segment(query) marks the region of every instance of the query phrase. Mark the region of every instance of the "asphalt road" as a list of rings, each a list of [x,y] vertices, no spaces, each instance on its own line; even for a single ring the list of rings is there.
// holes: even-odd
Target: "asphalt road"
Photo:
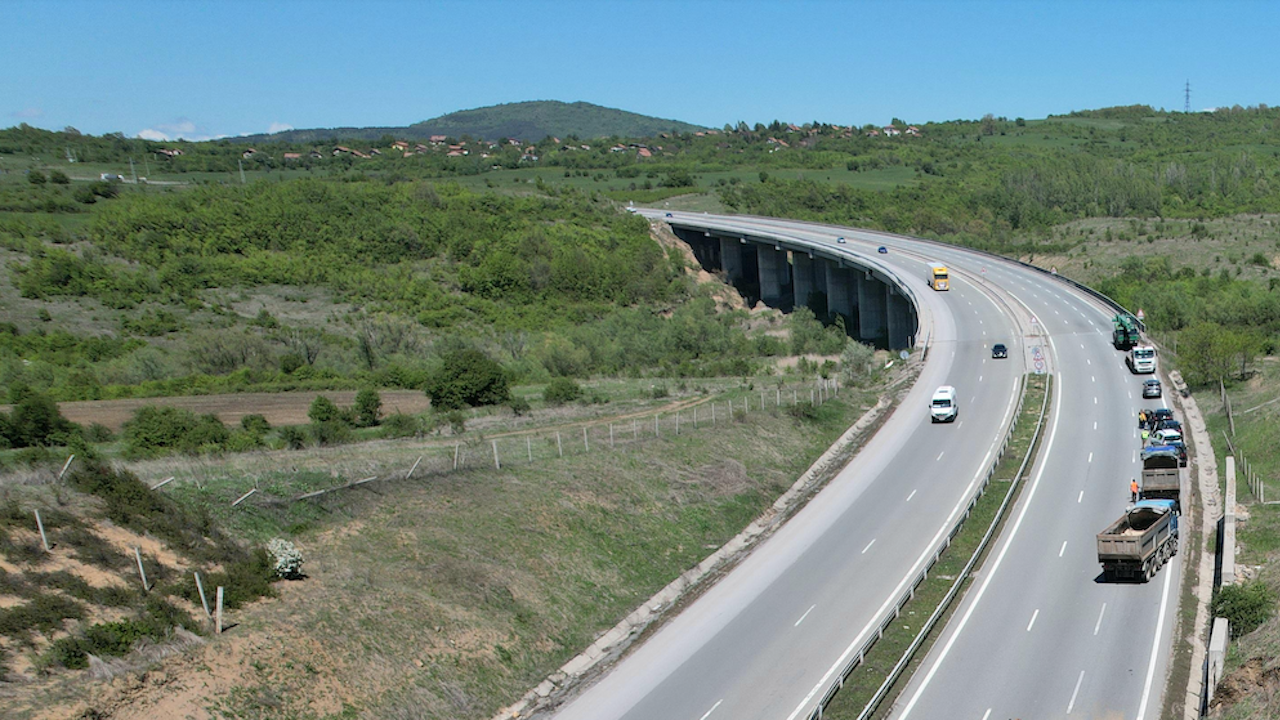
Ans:
[[[929,291],[923,282],[925,261],[906,253],[875,254],[874,245],[836,246],[836,232],[789,224],[786,233],[881,262],[904,278],[918,278],[923,319],[932,338],[930,355],[918,382],[895,413],[830,485],[732,572],[557,714],[558,719],[707,720],[718,718],[795,718],[807,716],[836,672],[874,630],[875,620],[919,571],[931,549],[955,521],[988,469],[1012,416],[1028,354],[1008,306],[992,298],[992,289],[961,280],[947,293]],[[943,383],[957,386],[961,400],[958,420],[948,424],[931,424],[926,406],[934,389]],[[1010,360],[991,360],[990,345],[998,341],[1010,345]],[[721,227],[762,227],[743,218],[724,218]],[[711,216],[693,216],[705,223]]]
[[[1058,361],[1056,405],[1044,452],[1010,525],[966,600],[896,706],[895,718],[1159,718],[1181,572],[1180,554],[1147,584],[1101,583],[1094,536],[1122,513],[1127,504],[1129,479],[1140,476],[1137,408],[1163,406],[1162,401],[1141,400],[1141,376],[1131,375],[1109,340],[1109,316],[1058,283],[1036,280],[998,266],[988,266],[985,281],[999,284],[1024,299],[1048,332]],[[951,262],[972,268],[973,262],[947,253]]]
[[[954,282],[998,286],[1011,294],[1034,315],[1036,324],[1048,337],[1056,387],[1055,401],[1040,458],[1010,522],[949,625],[894,707],[894,718],[1104,718],[1145,720],[1160,717],[1182,570],[1180,553],[1147,584],[1101,582],[1094,535],[1120,516],[1128,503],[1128,480],[1140,476],[1138,408],[1168,406],[1163,400],[1142,400],[1140,383],[1149,376],[1129,374],[1120,351],[1110,345],[1110,313],[1075,289],[1018,266],[969,253],[871,233],[846,233],[851,242],[869,246],[885,244],[891,251],[923,252],[951,266]],[[761,220],[766,227],[785,228],[791,224]]]

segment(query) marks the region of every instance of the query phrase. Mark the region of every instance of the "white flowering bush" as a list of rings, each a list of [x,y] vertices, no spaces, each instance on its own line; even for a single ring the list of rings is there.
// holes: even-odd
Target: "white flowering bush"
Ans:
[[[274,570],[277,576],[284,579],[297,579],[302,577],[301,569],[303,558],[301,553],[292,542],[278,538],[268,541],[266,548],[274,561]]]

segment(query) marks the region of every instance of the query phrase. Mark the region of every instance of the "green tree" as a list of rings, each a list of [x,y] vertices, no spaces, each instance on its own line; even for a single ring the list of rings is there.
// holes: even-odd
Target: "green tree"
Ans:
[[[1179,359],[1183,368],[1186,381],[1193,386],[1205,386],[1229,377],[1242,345],[1237,332],[1210,322],[1198,322],[1185,329],[1179,337]]]
[[[466,406],[496,405],[506,403],[510,398],[509,381],[501,365],[479,350],[468,348],[448,352],[441,359],[440,367],[428,380],[424,391],[431,400],[433,408],[439,410],[456,410]]]
[[[62,185],[66,185],[70,184],[70,179],[65,172],[55,169],[50,171],[49,176],[49,181],[55,184]]]
[[[313,401],[309,408],[308,415],[309,419],[316,425],[339,420],[342,418],[342,412],[334,402],[328,398],[322,395],[318,395]]]
[[[30,170],[27,175],[28,182],[33,185],[42,186],[47,182],[47,178],[45,174],[38,170]]]
[[[31,392],[27,394],[17,403],[8,419],[8,440],[13,447],[26,447],[65,443],[67,435],[76,427],[62,416],[57,404],[52,398],[44,394]]]
[[[578,399],[582,394],[582,389],[573,379],[566,377],[559,377],[552,380],[544,390],[543,395],[544,401],[551,405],[561,405]]]
[[[847,383],[853,385],[864,385],[875,378],[879,369],[875,361],[874,348],[870,345],[864,344],[852,339],[849,339],[841,356],[841,377]]]
[[[372,427],[378,425],[380,420],[382,402],[379,393],[371,388],[362,388],[355,397],[355,411],[358,425],[362,427]]]

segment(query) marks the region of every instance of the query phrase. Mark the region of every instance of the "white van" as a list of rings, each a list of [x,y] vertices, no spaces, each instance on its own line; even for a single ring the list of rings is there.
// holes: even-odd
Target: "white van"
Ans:
[[[950,422],[955,420],[958,412],[958,402],[955,388],[951,386],[940,386],[933,394],[930,405],[931,418],[933,422]]]

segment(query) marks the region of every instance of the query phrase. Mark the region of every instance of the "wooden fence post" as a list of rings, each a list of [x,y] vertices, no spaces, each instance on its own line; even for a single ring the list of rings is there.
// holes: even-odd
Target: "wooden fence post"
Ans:
[[[413,474],[416,469],[419,465],[423,457],[421,454],[407,473],[406,472],[405,480],[409,479]]]
[[[74,460],[76,456],[75,454],[71,454],[67,459],[57,477],[58,480],[61,480],[71,464]]]
[[[562,444],[561,435],[559,431],[556,432],[557,445],[558,453],[559,457],[563,457],[563,451]]]
[[[455,443],[455,451],[453,461],[453,469],[457,470],[459,466],[460,443]]]
[[[142,584],[144,589],[144,593],[149,592],[149,588],[139,548],[135,545],[135,557]]]
[[[217,634],[222,634],[223,628],[224,586],[218,586],[216,592],[216,613],[215,622]]]
[[[533,459],[532,457],[531,442],[531,436],[526,435],[526,443],[527,447],[528,461],[531,463]]]
[[[199,596],[201,600],[203,609],[206,614],[206,618],[212,618],[200,575],[198,571],[194,573],[194,574]]]
[[[40,514],[38,509],[34,509],[35,520],[41,537],[43,549],[46,553],[50,551],[50,547],[47,538]]]
[[[492,444],[494,455],[495,469],[500,470],[501,468],[498,449],[496,439],[492,440]]]

